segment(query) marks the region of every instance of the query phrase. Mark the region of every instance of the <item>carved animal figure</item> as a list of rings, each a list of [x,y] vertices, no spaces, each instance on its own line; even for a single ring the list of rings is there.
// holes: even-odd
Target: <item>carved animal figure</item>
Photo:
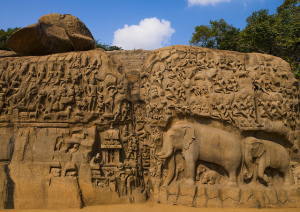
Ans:
[[[29,118],[33,118],[36,119],[38,115],[39,111],[34,111],[36,112],[29,112]]]
[[[213,185],[217,183],[219,183],[220,179],[220,174],[217,172],[213,170],[209,170],[209,169],[202,165],[200,165],[197,169],[197,174],[196,179],[200,181],[201,184],[206,184]]]
[[[68,106],[66,110],[64,111],[60,111],[56,113],[57,117],[58,120],[60,117],[65,117],[69,119],[70,118],[71,110],[71,106]]]
[[[195,184],[195,172],[196,174],[195,165],[196,161],[200,160],[218,164],[224,167],[228,173],[229,177],[228,185],[237,186],[237,170],[240,165],[242,157],[242,148],[239,139],[233,135],[225,131],[210,127],[197,123],[182,123],[184,124],[173,125],[166,133],[163,143],[162,151],[156,154],[159,158],[164,159],[171,157],[169,161],[169,172],[163,186],[167,186],[172,181],[175,170],[175,166],[174,153],[177,151],[182,151],[182,154],[185,160],[185,175],[187,179],[186,184]]]
[[[263,180],[267,183],[270,181],[268,177],[265,173],[265,169],[269,167],[276,169],[283,174],[283,179],[284,185],[291,185],[290,176],[290,159],[288,154],[285,148],[279,144],[270,141],[257,139],[253,137],[249,137],[244,140],[245,144],[244,159],[247,170],[246,179],[252,178],[254,171],[258,172],[257,173],[257,177]],[[258,164],[257,165],[257,170],[254,169],[254,163]]]
[[[29,117],[29,112],[19,112],[19,115],[18,115],[20,119],[24,119]]]

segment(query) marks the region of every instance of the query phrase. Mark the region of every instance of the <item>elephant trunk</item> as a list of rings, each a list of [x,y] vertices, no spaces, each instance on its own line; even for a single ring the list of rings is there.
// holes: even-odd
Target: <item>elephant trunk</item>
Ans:
[[[173,152],[173,148],[172,143],[170,140],[166,140],[163,145],[162,151],[156,154],[159,158],[164,159],[166,159],[170,157]]]
[[[247,172],[246,174],[245,172],[245,179],[249,179],[252,178],[254,170],[252,169],[254,169],[253,165],[253,161],[251,155],[250,156],[247,150],[245,153],[244,161],[246,166]]]

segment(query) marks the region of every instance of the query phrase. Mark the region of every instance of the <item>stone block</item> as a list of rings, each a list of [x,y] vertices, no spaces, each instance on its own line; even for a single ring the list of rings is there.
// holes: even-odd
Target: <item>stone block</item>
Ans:
[[[51,179],[51,183],[47,191],[47,208],[49,209],[53,209],[74,208],[81,208],[83,204],[81,201],[81,197],[80,190],[78,186],[77,178],[69,177],[57,177]]]
[[[206,194],[206,190],[204,186],[198,186],[197,191],[197,192],[196,196],[198,197],[202,196]]]
[[[160,188],[159,195],[159,202],[163,204],[167,203],[168,193],[167,192],[167,188]]]
[[[274,205],[278,202],[276,190],[272,188],[266,188],[265,193],[266,198],[268,198],[269,202],[270,205]]]
[[[256,197],[253,196],[253,192],[252,188],[248,187],[242,187],[241,190],[240,204],[244,207],[255,208],[260,208],[260,204]]]
[[[174,186],[169,186],[168,189],[168,194],[171,195],[175,195],[177,198],[179,194],[179,185],[172,185]]]
[[[259,201],[260,207],[263,207],[269,204],[269,202],[267,198],[265,198],[265,196],[264,189],[262,188],[254,188],[253,190],[253,194],[255,198]]]
[[[181,196],[181,195],[178,197],[177,204],[182,205],[189,206],[193,206],[194,198],[194,196],[187,195],[185,196]]]
[[[205,195],[201,195],[203,196],[197,196],[195,199],[195,205],[194,203],[195,207],[205,207],[206,205],[207,200]]]
[[[208,199],[211,199],[219,197],[219,189],[215,187],[207,187],[206,190],[207,195]]]
[[[229,198],[237,202],[239,202],[240,198],[240,188],[222,188],[224,189],[220,189],[221,194],[221,198],[223,201]]]
[[[178,196],[174,195],[169,195],[168,198],[168,203],[171,204],[176,204],[177,202]]]
[[[159,189],[157,185],[154,185],[153,188],[153,190],[151,190],[151,196],[150,196],[153,201],[155,202],[159,202]]]
[[[186,196],[188,195],[194,197],[196,192],[196,186],[192,185],[187,185],[181,184],[180,187],[180,196]]]
[[[224,207],[231,208],[235,208],[239,207],[239,202],[235,200],[229,198],[222,201],[223,208]]]
[[[210,207],[218,207],[218,208],[222,207],[222,203],[219,197],[215,198],[209,199],[207,201],[207,205],[205,206]]]
[[[285,190],[283,189],[279,189],[281,188],[277,189],[276,190],[279,203],[280,201],[283,205],[287,200],[287,195]]]
[[[4,164],[0,164],[0,209],[5,209],[6,204],[8,196],[8,183],[6,174],[5,170],[5,166]]]

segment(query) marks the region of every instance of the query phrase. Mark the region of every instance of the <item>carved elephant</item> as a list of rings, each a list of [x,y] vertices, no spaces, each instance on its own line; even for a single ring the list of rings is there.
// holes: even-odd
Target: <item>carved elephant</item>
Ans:
[[[162,151],[156,154],[159,158],[164,159],[170,158],[168,165],[169,168],[167,176],[163,186],[168,186],[173,179],[176,163],[175,165],[174,153],[177,151],[181,151],[184,159],[185,159],[185,168],[186,184],[195,184],[195,165],[198,160],[214,163],[223,166],[228,173],[229,177],[228,185],[237,186],[237,171],[240,166],[242,158],[242,149],[240,140],[233,135],[225,131],[219,129],[206,126],[202,124],[188,122],[174,125],[167,131],[164,137]]]
[[[258,164],[256,168],[257,177],[263,180],[267,183],[269,182],[269,178],[265,173],[265,169],[269,167],[276,169],[282,173],[283,177],[284,185],[291,185],[290,174],[290,159],[288,154],[285,148],[279,144],[270,141],[257,139],[253,137],[249,137],[244,140],[245,145],[244,156],[244,160],[247,170],[246,179],[249,179],[253,177],[254,169],[254,163]]]
[[[211,185],[218,184],[220,181],[221,177],[219,173],[213,170],[211,170],[206,167],[202,165],[199,165],[198,169],[197,167],[197,171],[196,180],[197,180],[202,184],[207,184]]]

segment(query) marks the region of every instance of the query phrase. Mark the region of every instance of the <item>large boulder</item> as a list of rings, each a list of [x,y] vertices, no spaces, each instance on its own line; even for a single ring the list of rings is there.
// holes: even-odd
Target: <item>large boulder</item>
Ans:
[[[40,55],[45,55],[50,54],[67,52],[74,51],[85,51],[90,50],[95,48],[95,42],[93,37],[91,33],[84,23],[80,21],[77,17],[68,14],[66,15],[62,15],[57,13],[53,13],[40,17],[39,23],[30,25],[19,30],[12,34],[7,41],[7,46],[21,56]]]
[[[7,46],[17,53],[17,54],[21,56],[36,55],[45,55],[49,54],[66,52],[73,51],[74,49],[73,45],[65,29],[61,28],[62,27],[53,26],[41,23],[36,23],[38,24],[33,24],[23,28],[17,31],[11,35],[7,41]]]
[[[66,29],[67,33],[70,35],[76,34],[80,34],[88,37],[94,40],[94,39],[90,31],[82,21],[81,21],[76,17],[72,15],[68,14],[51,13],[40,17],[38,21],[39,23],[43,23],[60,27]]]

